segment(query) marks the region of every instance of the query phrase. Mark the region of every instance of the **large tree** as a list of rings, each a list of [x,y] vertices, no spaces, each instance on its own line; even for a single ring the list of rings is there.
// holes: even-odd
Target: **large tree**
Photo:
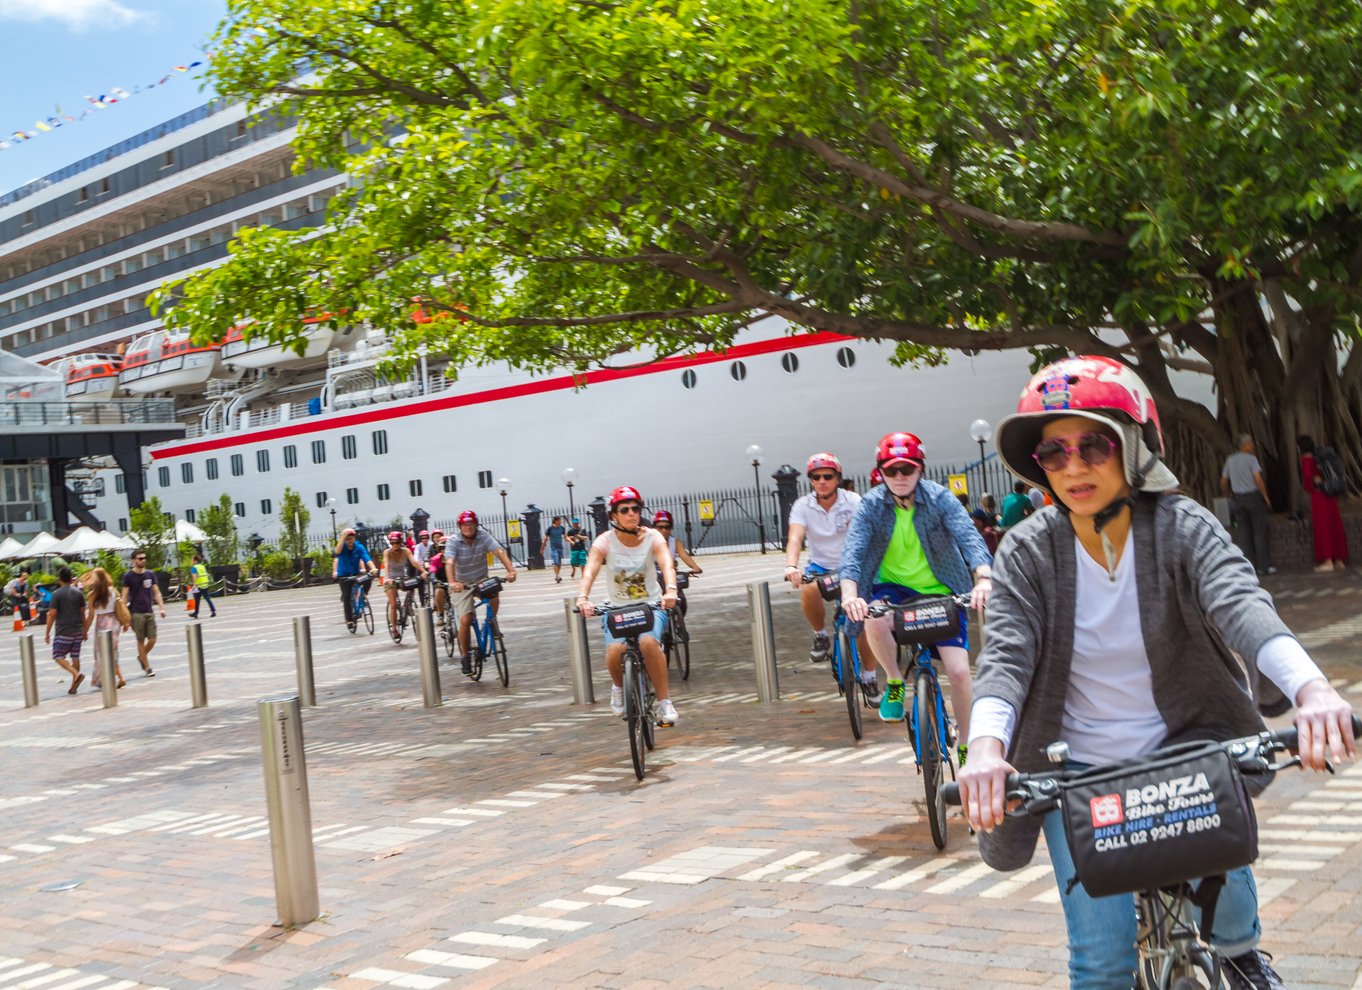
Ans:
[[[164,294],[179,301],[168,319],[210,337],[245,317],[277,339],[298,334],[300,313],[327,311],[397,329],[399,358],[423,345],[455,362],[586,365],[636,345],[666,353],[726,344],[750,322],[774,314],[795,326],[895,341],[902,361],[943,361],[951,349],[1029,348],[1038,359],[1069,352],[1108,353],[1134,366],[1157,394],[1180,472],[1204,492],[1234,433],[1253,432],[1278,478],[1290,477],[1295,433],[1320,433],[1344,450],[1354,482],[1362,478],[1362,349],[1357,346],[1362,295],[1362,5],[1278,0],[230,0],[213,72],[220,89],[298,116],[300,161],[342,168],[355,180],[332,204],[326,229],[289,234],[264,228],[241,232],[228,263]],[[1218,400],[1212,409],[1174,393],[1168,374],[1177,368],[1213,376]]]

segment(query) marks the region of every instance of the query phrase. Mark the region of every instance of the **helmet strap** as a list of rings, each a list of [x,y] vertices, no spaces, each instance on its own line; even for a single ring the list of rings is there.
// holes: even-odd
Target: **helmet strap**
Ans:
[[[1133,507],[1135,501],[1133,494],[1128,494],[1122,498],[1118,499],[1099,512],[1094,517],[1094,530],[1100,537],[1109,581],[1116,581],[1116,550],[1109,537],[1103,530],[1106,524],[1116,517],[1128,507]]]
[[[642,526],[636,526],[633,528],[627,528],[621,525],[612,518],[610,524],[612,528],[620,532],[633,536],[639,535]]]

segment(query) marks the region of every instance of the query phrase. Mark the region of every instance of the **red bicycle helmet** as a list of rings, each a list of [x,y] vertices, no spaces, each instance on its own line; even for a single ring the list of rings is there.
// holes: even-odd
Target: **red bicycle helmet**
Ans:
[[[925,452],[920,439],[916,435],[902,431],[891,433],[881,438],[876,447],[875,459],[877,468],[882,468],[888,464],[903,461],[925,462]]]
[[[418,535],[418,537],[428,537],[432,534],[427,530],[421,530]]]
[[[638,502],[640,506],[643,505],[643,499],[638,490],[630,486],[619,486],[612,491],[608,498],[608,508],[612,513],[619,502],[632,501]]]
[[[883,480],[879,468],[877,467],[870,472],[869,479],[869,483],[871,487],[881,484]]]
[[[840,478],[844,473],[841,462],[834,454],[827,452],[818,452],[809,457],[806,466],[806,475],[810,474],[817,469],[829,469],[835,471]]]
[[[471,522],[476,526],[479,522],[477,514],[470,510],[465,510],[458,515],[457,522],[460,526],[467,522]]]
[[[674,518],[671,512],[664,510],[659,510],[653,514],[652,525],[655,527],[662,523],[674,526]]]
[[[402,534],[398,531],[393,531],[388,533],[387,540],[390,543],[402,543],[403,538]]]

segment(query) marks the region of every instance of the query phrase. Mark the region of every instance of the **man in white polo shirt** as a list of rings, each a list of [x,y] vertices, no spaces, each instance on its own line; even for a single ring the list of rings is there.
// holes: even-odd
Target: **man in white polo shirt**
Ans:
[[[857,493],[842,488],[843,469],[839,459],[831,453],[819,452],[809,458],[805,469],[813,490],[795,501],[790,513],[786,553],[785,579],[801,591],[801,608],[815,635],[809,657],[811,662],[822,663],[828,659],[831,649],[831,637],[827,629],[826,606],[814,582],[804,582],[804,575],[814,577],[834,571],[841,558],[843,543],[861,500]],[[879,695],[870,686],[874,680],[874,662],[863,652],[862,675],[875,704]],[[801,571],[799,565],[800,552],[807,541],[809,555],[808,565]]]

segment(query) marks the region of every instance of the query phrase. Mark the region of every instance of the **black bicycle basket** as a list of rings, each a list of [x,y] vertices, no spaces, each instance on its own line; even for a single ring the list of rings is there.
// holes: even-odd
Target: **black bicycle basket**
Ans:
[[[816,579],[818,591],[823,600],[830,602],[841,600],[841,594],[840,579],[836,573],[819,575]]]
[[[949,596],[922,597],[906,605],[893,607],[893,635],[897,643],[910,646],[932,644],[953,638],[959,634],[959,610],[953,598]]]
[[[1238,768],[1223,747],[1211,742],[1193,742],[1175,746],[1138,761],[1097,768],[1061,784],[1065,831],[1079,880],[1090,896],[1097,897],[1163,887],[1219,874],[1250,864],[1257,856],[1257,825],[1253,806]]]
[[[400,583],[401,588],[408,590],[416,588],[422,583],[420,577],[409,577],[402,580]]]
[[[499,594],[502,589],[503,583],[500,577],[488,577],[475,584],[472,589],[473,595],[480,600],[487,600]]]
[[[678,572],[676,574],[676,585],[678,590],[683,590],[689,587],[689,577],[688,573]]]
[[[607,613],[606,622],[610,634],[616,638],[624,638],[650,631],[653,627],[654,617],[652,605],[645,603],[613,609]]]

